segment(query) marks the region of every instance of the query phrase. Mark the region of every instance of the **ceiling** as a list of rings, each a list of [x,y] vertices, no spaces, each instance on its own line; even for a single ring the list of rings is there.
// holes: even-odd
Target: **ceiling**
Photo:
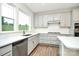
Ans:
[[[34,12],[37,13],[37,12],[41,12],[46,11],[59,9],[68,8],[79,6],[79,3],[26,3],[23,5],[25,5]]]

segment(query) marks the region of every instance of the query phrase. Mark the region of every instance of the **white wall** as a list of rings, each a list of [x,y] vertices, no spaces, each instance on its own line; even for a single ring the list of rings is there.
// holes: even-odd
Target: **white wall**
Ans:
[[[59,24],[50,24],[48,28],[48,31],[55,32],[59,32],[65,34],[69,34],[69,28],[61,28]]]
[[[47,33],[48,32],[48,28],[35,28],[34,31],[38,33]]]
[[[54,32],[59,32],[63,34],[69,34],[70,33],[68,28],[59,28],[61,27],[57,24],[51,24],[47,27],[49,28],[35,28],[35,31],[40,33],[41,31],[41,33]]]
[[[1,27],[2,29],[1,22],[2,24],[1,20],[1,16],[0,19],[0,31],[2,30]],[[0,4],[0,17],[1,15],[1,2]]]

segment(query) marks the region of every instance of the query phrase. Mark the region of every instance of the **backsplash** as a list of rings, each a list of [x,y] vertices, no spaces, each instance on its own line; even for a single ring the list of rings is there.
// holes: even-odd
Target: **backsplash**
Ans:
[[[11,36],[22,35],[22,32],[16,32],[12,33],[0,33],[0,39],[3,38],[10,37]]]

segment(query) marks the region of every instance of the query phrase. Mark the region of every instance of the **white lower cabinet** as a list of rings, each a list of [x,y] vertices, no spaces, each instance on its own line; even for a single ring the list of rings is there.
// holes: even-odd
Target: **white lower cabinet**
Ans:
[[[42,33],[40,34],[39,43],[43,43],[50,44],[59,45],[60,42],[59,41],[56,36],[50,36],[46,33]]]
[[[0,48],[0,56],[12,56],[12,44],[5,46]]]
[[[10,52],[4,55],[5,56],[12,56],[12,51],[10,51]]]
[[[28,41],[28,56],[30,54],[33,48],[33,43],[31,38],[29,38]]]
[[[38,34],[33,36],[29,38],[28,39],[28,56],[38,44],[39,42],[38,38]]]

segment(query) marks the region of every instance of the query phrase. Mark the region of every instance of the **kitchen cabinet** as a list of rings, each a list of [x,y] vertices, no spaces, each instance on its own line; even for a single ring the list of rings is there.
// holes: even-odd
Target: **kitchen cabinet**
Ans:
[[[37,22],[39,22],[38,17],[36,14],[34,21],[34,27],[37,28],[39,27],[39,23]]]
[[[72,11],[72,17],[73,21],[77,21],[76,22],[78,21],[79,23],[79,8],[74,8]]]
[[[48,27],[48,17],[47,19],[48,15],[43,15],[42,23],[42,27]]]
[[[42,16],[36,16],[35,19],[35,27],[38,28],[42,27],[42,18],[43,20]]]
[[[39,27],[45,28],[43,27],[48,27],[48,23],[55,23],[59,24],[60,22],[60,27],[69,28],[71,25],[71,12],[70,11],[68,12],[58,13],[54,14],[42,15],[36,15],[35,18],[35,27],[41,28]],[[78,18],[77,16],[76,18]]]
[[[53,21],[59,21],[60,19],[60,14],[53,14]]]
[[[48,22],[51,21],[55,20],[53,19],[53,15],[51,14],[50,13],[47,17]]]
[[[38,28],[47,28],[48,27],[48,23],[53,22],[57,22],[57,24],[60,20],[60,14],[49,14],[47,15],[36,15],[35,18],[35,27]]]
[[[12,44],[5,46],[0,48],[0,56],[12,56]]]
[[[32,52],[34,48],[38,45],[39,41],[38,36],[39,34],[32,36],[28,38],[28,55]]]
[[[63,13],[61,14],[60,23],[60,27],[67,28],[69,28],[71,25],[71,13],[69,12],[65,12],[67,13]]]
[[[49,35],[48,33],[42,33],[40,34],[39,43],[43,43],[50,44],[59,45],[60,42],[59,41],[57,38],[57,36],[54,36],[54,34]]]
[[[47,25],[47,15],[36,15],[35,18],[35,25],[34,23],[35,28],[38,28],[47,27],[48,23]]]
[[[40,25],[38,25],[40,28],[43,27],[43,16],[39,16],[38,19],[38,24]]]

